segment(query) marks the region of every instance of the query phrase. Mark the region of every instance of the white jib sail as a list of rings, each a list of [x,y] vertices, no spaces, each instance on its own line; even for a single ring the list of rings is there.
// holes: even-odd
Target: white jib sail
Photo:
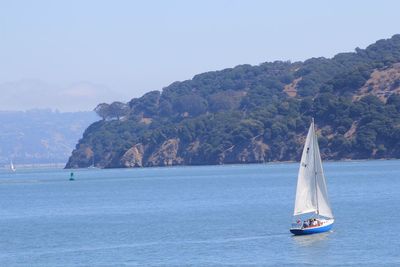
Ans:
[[[329,218],[333,218],[333,215],[331,210],[329,201],[328,196],[326,183],[323,170],[321,158],[317,139],[316,135],[314,133],[315,153],[315,160],[316,162],[315,167],[316,190],[317,198],[318,214]]]
[[[298,177],[296,196],[294,212],[294,215],[299,215],[314,212],[326,217],[333,218],[328,199],[327,192],[320,154],[317,139],[314,128],[314,123],[312,122],[309,129],[303,151],[301,159]]]

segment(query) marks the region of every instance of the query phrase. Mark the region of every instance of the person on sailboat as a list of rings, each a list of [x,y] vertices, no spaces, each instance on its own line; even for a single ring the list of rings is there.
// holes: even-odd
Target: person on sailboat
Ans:
[[[293,216],[305,215],[310,216],[302,225],[294,225],[290,228],[290,232],[296,235],[301,235],[319,233],[329,231],[334,223],[334,219],[328,198],[325,178],[322,166],[322,162],[313,118],[310,127],[308,131],[301,158],[296,190],[295,204]]]

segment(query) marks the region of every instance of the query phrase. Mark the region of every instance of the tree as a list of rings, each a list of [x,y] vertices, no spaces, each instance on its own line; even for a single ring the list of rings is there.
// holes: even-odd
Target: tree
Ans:
[[[213,94],[209,97],[209,99],[210,111],[215,112],[226,110],[232,110],[236,108],[240,105],[240,101],[242,98],[243,93],[231,90],[227,90],[229,91],[224,91]]]
[[[109,113],[110,117],[115,118],[117,118],[119,121],[120,119],[120,118],[128,114],[129,110],[128,104],[120,102],[116,101],[117,102],[113,102],[109,107]]]
[[[131,113],[136,115],[140,115],[141,114],[145,117],[152,117],[158,115],[160,106],[159,108],[160,97],[161,95],[159,91],[152,91],[150,92],[145,94],[141,97],[132,99],[129,103],[129,108],[131,109]]]
[[[188,112],[190,116],[197,116],[201,114],[206,112],[207,108],[207,101],[203,98],[202,97],[195,94],[187,94],[189,95],[184,95],[177,98],[177,100],[175,104],[175,109],[180,113]]]
[[[97,105],[95,109],[94,110],[97,114],[99,116],[104,120],[105,120],[109,117],[110,109],[110,105],[106,103],[102,103],[98,105]]]

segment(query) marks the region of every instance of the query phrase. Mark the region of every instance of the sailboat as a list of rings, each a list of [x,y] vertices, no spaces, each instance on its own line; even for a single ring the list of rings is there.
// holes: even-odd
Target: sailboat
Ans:
[[[293,214],[295,221],[289,231],[295,235],[304,235],[324,232],[328,231],[333,227],[334,219],[328,198],[327,189],[322,164],[317,138],[314,126],[314,118],[312,121],[307,136],[302,155],[300,165],[298,176],[294,212]]]
[[[12,161],[10,161],[10,171],[15,172],[16,170],[16,169]]]

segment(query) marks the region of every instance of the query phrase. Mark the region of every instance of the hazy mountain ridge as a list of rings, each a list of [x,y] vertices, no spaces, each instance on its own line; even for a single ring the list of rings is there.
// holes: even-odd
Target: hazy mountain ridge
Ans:
[[[80,137],[83,130],[94,121],[96,120],[96,116],[94,112],[73,112],[65,113],[49,110],[30,110],[28,111],[0,111],[0,164],[9,164],[10,160],[13,160],[15,164],[29,164],[60,163],[65,162],[70,154],[75,144]]]
[[[13,110],[13,111],[34,109],[38,107],[42,108],[55,109],[65,112],[82,111],[89,110],[99,102],[105,99],[114,99],[110,97],[122,97],[117,91],[111,91],[107,86],[86,81],[82,81],[78,82],[61,85],[49,83],[41,80],[33,79],[22,79],[14,81],[0,83],[0,91],[2,94],[0,100],[0,106],[2,110]]]
[[[311,118],[315,116],[322,155],[326,159],[400,158],[400,77],[398,70],[400,59],[400,35],[394,35],[391,39],[380,40],[364,49],[357,48],[354,53],[342,53],[330,58],[312,58],[303,62],[287,62],[279,61],[261,64],[257,66],[241,65],[234,68],[200,74],[187,81],[173,83],[161,91],[152,91],[139,98],[132,99],[123,119],[98,121],[90,126],[85,132],[69,160],[66,167],[85,167],[90,165],[93,153],[97,157],[96,164],[100,167],[125,167],[237,163],[295,160],[299,158],[303,140]]]

